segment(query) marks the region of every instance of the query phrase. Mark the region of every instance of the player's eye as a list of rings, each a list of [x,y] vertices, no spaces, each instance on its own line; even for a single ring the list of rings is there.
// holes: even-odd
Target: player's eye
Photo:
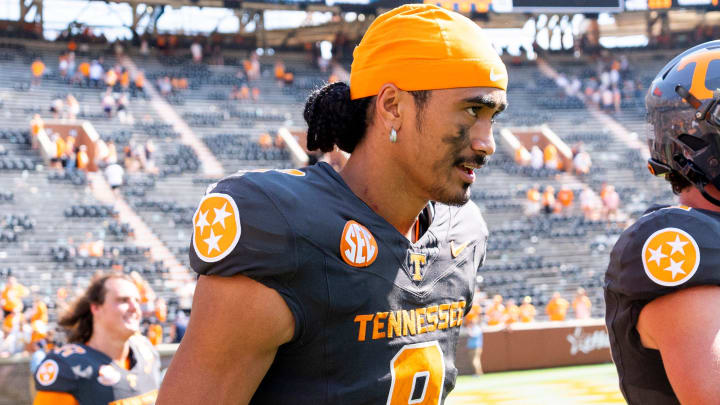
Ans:
[[[477,118],[479,113],[482,108],[483,107],[474,106],[476,107],[469,107],[464,110],[467,112],[468,112],[468,114],[475,118]]]

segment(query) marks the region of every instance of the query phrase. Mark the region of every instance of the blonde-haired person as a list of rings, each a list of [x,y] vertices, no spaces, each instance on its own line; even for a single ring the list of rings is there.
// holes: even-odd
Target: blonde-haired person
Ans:
[[[34,373],[37,392],[33,405],[88,405],[118,403],[152,404],[155,400],[160,380],[160,365],[159,356],[149,341],[139,334],[141,316],[139,292],[132,281],[119,273],[95,277],[84,292],[59,320],[59,326],[66,329],[69,343],[49,353]]]

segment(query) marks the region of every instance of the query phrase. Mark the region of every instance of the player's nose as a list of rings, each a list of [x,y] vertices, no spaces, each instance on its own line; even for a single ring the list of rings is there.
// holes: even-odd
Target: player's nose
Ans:
[[[496,147],[491,124],[487,122],[487,125],[476,125],[477,128],[473,128],[474,130],[471,134],[471,149],[476,153],[483,153],[488,156],[494,154]]]

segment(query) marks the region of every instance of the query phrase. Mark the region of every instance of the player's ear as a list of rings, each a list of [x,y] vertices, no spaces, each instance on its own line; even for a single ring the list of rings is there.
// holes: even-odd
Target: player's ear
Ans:
[[[402,107],[402,99],[405,93],[392,83],[387,83],[382,86],[376,98],[375,107],[375,114],[378,122],[389,131],[391,127],[398,131],[401,125],[403,108]]]

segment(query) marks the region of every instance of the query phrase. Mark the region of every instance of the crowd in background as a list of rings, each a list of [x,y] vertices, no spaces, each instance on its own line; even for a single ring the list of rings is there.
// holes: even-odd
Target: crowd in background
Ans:
[[[65,342],[64,331],[51,328],[48,312],[49,307],[60,315],[72,305],[74,300],[82,294],[83,288],[71,288],[69,283],[64,287],[59,288],[54,299],[40,294],[37,286],[23,286],[14,276],[9,275],[0,286],[0,306],[2,310],[0,337],[0,358],[16,355],[33,355],[37,352],[43,353]],[[141,297],[142,323],[142,333],[155,345],[163,343],[178,343],[184,334],[189,315],[180,309],[169,314],[166,301],[156,295],[149,283],[135,270],[128,274],[137,287]],[[102,254],[102,241],[87,241],[71,247],[75,256],[82,257],[95,257]],[[112,271],[122,271],[120,268]],[[95,277],[101,276],[98,272]]]

